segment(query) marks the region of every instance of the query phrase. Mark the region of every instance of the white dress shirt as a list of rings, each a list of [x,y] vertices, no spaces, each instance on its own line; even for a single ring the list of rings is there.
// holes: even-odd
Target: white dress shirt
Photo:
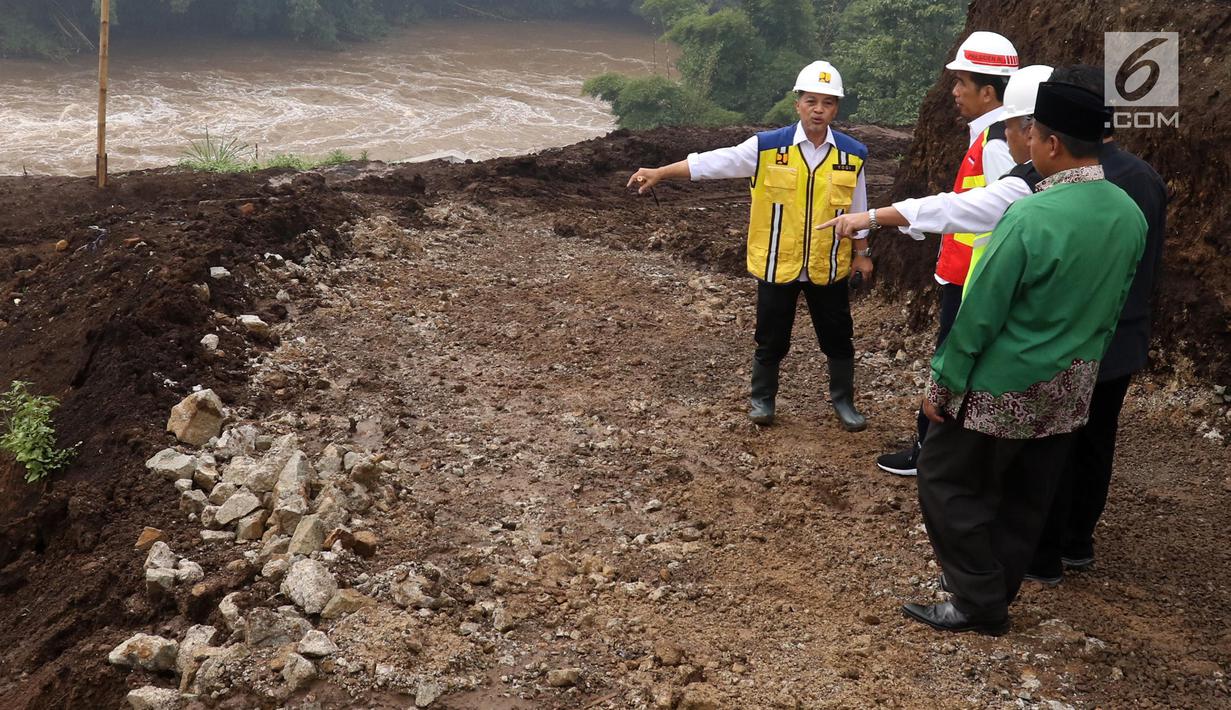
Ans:
[[[714,179],[749,178],[755,176],[759,160],[758,140],[755,135],[737,146],[690,154],[687,159],[692,181]],[[801,123],[797,123],[793,143],[799,146],[809,170],[814,170],[828,155],[831,148],[837,148],[832,129],[827,129],[826,138],[820,146],[813,144],[807,137]],[[849,212],[861,212],[867,210],[866,181],[862,168],[859,172]],[[866,239],[869,230],[861,230],[854,235],[853,239]],[[808,281],[807,269],[803,269],[798,280]]]
[[[948,192],[917,199],[908,199],[892,204],[910,224],[897,229],[917,240],[923,240],[926,233],[973,233],[978,234],[992,231],[1012,203],[1031,194],[1031,189],[1024,179],[1014,176],[1006,175],[985,187],[972,189],[962,193]]]

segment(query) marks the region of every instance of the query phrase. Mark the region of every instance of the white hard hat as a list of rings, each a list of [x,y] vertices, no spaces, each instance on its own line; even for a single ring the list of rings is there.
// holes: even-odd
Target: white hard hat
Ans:
[[[840,98],[844,96],[842,79],[837,69],[827,61],[820,60],[807,65],[799,74],[793,90],[830,95]]]
[[[1018,68],[1019,61],[1017,53],[1011,42],[1000,34],[984,31],[975,31],[959,47],[955,59],[945,66],[950,70],[1001,76],[1011,76]]]
[[[1030,115],[1034,113],[1038,88],[1041,83],[1049,80],[1053,70],[1052,66],[1042,65],[1034,65],[1022,68],[1011,76],[1004,91],[1004,99],[1003,103],[1004,111],[1002,117],[1006,119]]]

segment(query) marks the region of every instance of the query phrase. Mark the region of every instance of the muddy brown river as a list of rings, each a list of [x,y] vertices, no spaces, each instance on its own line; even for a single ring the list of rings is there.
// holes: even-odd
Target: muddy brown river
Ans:
[[[112,172],[167,165],[180,161],[190,142],[206,135],[234,138],[258,150],[262,158],[281,152],[318,157],[336,149],[390,161],[452,156],[482,159],[564,145],[603,134],[616,127],[607,105],[580,94],[584,79],[609,70],[638,75],[665,71],[664,48],[645,27],[618,23],[450,21],[421,24],[338,52],[313,50],[285,42],[246,40],[226,44],[177,42],[133,47],[119,38],[112,43],[108,152]],[[0,174],[90,174],[94,167],[98,60],[84,55],[67,62],[0,61]]]

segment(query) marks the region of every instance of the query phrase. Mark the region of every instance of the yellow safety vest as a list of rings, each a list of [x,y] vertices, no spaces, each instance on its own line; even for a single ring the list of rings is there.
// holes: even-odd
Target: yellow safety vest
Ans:
[[[867,157],[866,148],[857,141],[833,130],[836,146],[831,146],[820,164],[810,170],[799,146],[792,143],[796,129],[794,125],[786,128],[759,134],[759,155],[756,175],[750,180],[752,201],[747,246],[747,269],[757,279],[782,285],[796,280],[806,267],[809,280],[820,285],[832,284],[849,276],[852,251],[850,239],[836,239],[833,228],[821,230],[817,226],[849,211],[857,181]]]

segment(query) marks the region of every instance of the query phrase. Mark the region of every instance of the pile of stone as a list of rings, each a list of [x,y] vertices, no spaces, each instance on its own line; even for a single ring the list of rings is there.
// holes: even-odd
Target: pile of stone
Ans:
[[[375,553],[376,537],[369,531],[350,529],[351,515],[366,513],[376,501],[392,502],[397,497],[394,487],[380,484],[382,474],[395,470],[395,465],[378,455],[350,451],[339,445],[329,445],[315,461],[301,449],[294,433],[275,438],[260,434],[254,425],[244,425],[228,430],[219,437],[211,437],[212,449],[193,454],[168,447],[145,462],[148,470],[173,482],[180,494],[180,509],[204,528],[200,534],[206,542],[253,541],[285,546],[284,553],[305,555],[338,545],[366,558]]]
[[[318,663],[338,651],[332,640],[313,624],[338,618],[377,603],[355,589],[341,588],[330,566],[345,559],[374,557],[380,540],[359,519],[375,505],[386,507],[396,502],[396,490],[381,479],[396,467],[381,456],[330,444],[315,459],[303,451],[295,434],[271,436],[249,423],[221,431],[226,414],[215,392],[204,390],[191,395],[175,408],[167,428],[183,442],[201,449],[164,448],[145,463],[150,472],[168,479],[180,492],[180,510],[204,528],[199,532],[204,542],[242,544],[244,558],[291,603],[277,608],[259,606],[246,591],[235,591],[223,597],[218,608],[227,629],[201,625],[190,628],[182,641],[139,633],[113,649],[107,660],[114,665],[178,675],[179,690],[148,686],[132,691],[126,699],[134,709],[175,709],[190,697],[220,697],[237,685],[252,685],[253,663],[259,660],[280,673],[280,686],[257,689],[265,698],[284,699],[316,679]],[[202,566],[175,553],[159,530],[146,528],[136,546],[147,551],[144,573],[151,594],[173,593],[177,583],[197,584],[206,576]]]

